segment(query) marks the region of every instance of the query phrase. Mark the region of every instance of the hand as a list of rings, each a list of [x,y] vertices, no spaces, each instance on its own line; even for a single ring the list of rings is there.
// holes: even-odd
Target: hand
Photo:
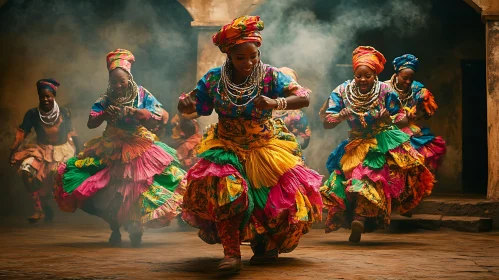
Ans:
[[[123,114],[126,116],[131,116],[136,114],[138,110],[138,109],[128,106],[124,106],[123,109]]]
[[[106,117],[107,115],[106,120],[111,121],[115,121],[120,114],[122,109],[114,105],[109,105],[106,109],[105,111]]]
[[[382,108],[379,113],[379,119],[388,121],[392,122],[390,114],[386,108]]]
[[[265,110],[277,108],[277,101],[276,99],[272,99],[268,97],[264,96],[261,95],[261,96],[256,97],[253,101],[254,104],[256,109],[263,110]]]
[[[184,113],[192,113],[196,111],[196,102],[192,96],[192,92],[188,94],[184,93],[179,97],[179,100],[177,108],[179,112]]]
[[[414,120],[416,119],[416,115],[415,112],[411,111],[406,111],[406,115],[409,120]]]
[[[340,111],[339,116],[340,120],[343,121],[349,118],[352,114],[352,112],[350,108],[345,108]]]

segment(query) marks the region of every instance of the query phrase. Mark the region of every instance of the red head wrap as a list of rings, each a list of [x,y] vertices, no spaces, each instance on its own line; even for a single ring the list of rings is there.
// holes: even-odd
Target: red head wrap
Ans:
[[[352,63],[354,72],[357,67],[364,65],[368,67],[374,71],[375,71],[377,75],[383,71],[386,60],[384,56],[378,51],[374,48],[369,46],[358,46],[353,52]]]
[[[221,52],[227,53],[230,48],[236,45],[248,42],[252,42],[256,43],[259,48],[263,40],[261,36],[260,31],[264,29],[264,25],[263,21],[261,21],[259,16],[242,16],[235,19],[229,24],[224,25],[217,33],[212,36],[213,43],[220,48]]]

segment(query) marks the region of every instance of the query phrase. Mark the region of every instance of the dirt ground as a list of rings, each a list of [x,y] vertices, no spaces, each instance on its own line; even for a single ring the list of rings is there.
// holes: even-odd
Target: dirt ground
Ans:
[[[112,247],[106,242],[110,233],[105,222],[82,213],[68,214],[59,213],[54,222],[29,225],[21,218],[4,218],[0,226],[0,279],[210,279],[388,279],[499,279],[499,232],[473,234],[452,231],[378,232],[364,235],[360,244],[348,244],[348,231],[342,230],[326,235],[321,229],[315,229],[303,237],[298,248],[291,253],[281,255],[276,264],[265,266],[251,266],[248,262],[252,254],[249,246],[243,246],[242,250],[244,267],[240,274],[229,277],[218,275],[216,270],[218,262],[223,256],[221,245],[207,245],[198,238],[195,230],[180,231],[175,224],[168,228],[149,230],[145,232],[142,248],[131,248],[126,232],[122,231],[124,241],[121,247]]]

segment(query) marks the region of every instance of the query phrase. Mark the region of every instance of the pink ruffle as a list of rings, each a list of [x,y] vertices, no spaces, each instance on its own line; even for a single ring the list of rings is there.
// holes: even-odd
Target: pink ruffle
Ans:
[[[118,213],[118,222],[124,222],[130,219],[129,214],[131,211],[131,209],[140,197],[142,193],[148,190],[150,185],[149,183],[144,181],[140,182],[134,182],[128,181],[128,182],[117,185],[117,190],[123,197],[123,201],[121,205],[120,209]],[[138,218],[137,216],[132,218]]]
[[[322,183],[322,176],[315,172],[301,165],[298,165],[283,174],[276,185],[271,188],[264,211],[269,220],[277,217],[284,211],[289,210],[289,218],[291,223],[295,223],[300,222],[293,220],[297,211],[296,202],[296,194],[299,190],[304,196],[306,196],[311,204],[316,210],[321,211],[322,207],[322,199],[319,190]]]
[[[201,180],[205,178],[210,176],[222,178],[231,175],[242,177],[237,169],[231,165],[228,164],[222,165],[214,163],[205,159],[200,159],[188,172],[185,177],[188,181],[195,180]],[[247,189],[245,180],[243,180],[244,187]]]
[[[399,130],[405,133],[410,136],[411,136],[415,133],[409,128],[411,127],[404,127]]]
[[[170,165],[173,160],[173,157],[157,145],[151,145],[151,147],[143,153],[140,157],[136,158],[130,162],[125,164],[118,162],[112,163],[113,165],[111,175],[115,178],[131,179],[135,182],[141,182],[146,181],[148,185],[152,184],[153,178],[156,175],[161,173]]]
[[[109,167],[101,170],[92,176],[88,178],[78,187],[73,191],[69,197],[72,200],[76,201],[78,207],[80,208],[83,206],[83,202],[94,195],[99,191],[104,188],[108,185],[111,177],[110,176]]]
[[[391,177],[389,170],[389,168],[386,164],[380,169],[372,169],[361,164],[352,171],[352,179],[360,180],[364,180],[366,178],[376,183],[380,183],[383,188],[385,195],[386,199],[396,198],[400,196],[404,189],[405,177],[399,178],[398,173],[394,173]]]
[[[437,136],[430,142],[416,150],[424,156],[426,163],[426,164],[430,165],[433,169],[437,169],[439,165],[439,159],[445,154],[446,150],[446,144],[444,140],[439,136]]]

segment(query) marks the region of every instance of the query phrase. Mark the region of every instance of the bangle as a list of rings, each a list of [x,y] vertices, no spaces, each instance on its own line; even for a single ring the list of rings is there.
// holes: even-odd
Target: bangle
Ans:
[[[287,102],[286,98],[282,98],[282,100],[284,104],[283,108],[282,109],[282,110],[286,110],[287,108]]]
[[[285,110],[287,107],[287,102],[285,98],[278,98],[276,99],[277,103],[277,108],[275,109],[280,110]]]

